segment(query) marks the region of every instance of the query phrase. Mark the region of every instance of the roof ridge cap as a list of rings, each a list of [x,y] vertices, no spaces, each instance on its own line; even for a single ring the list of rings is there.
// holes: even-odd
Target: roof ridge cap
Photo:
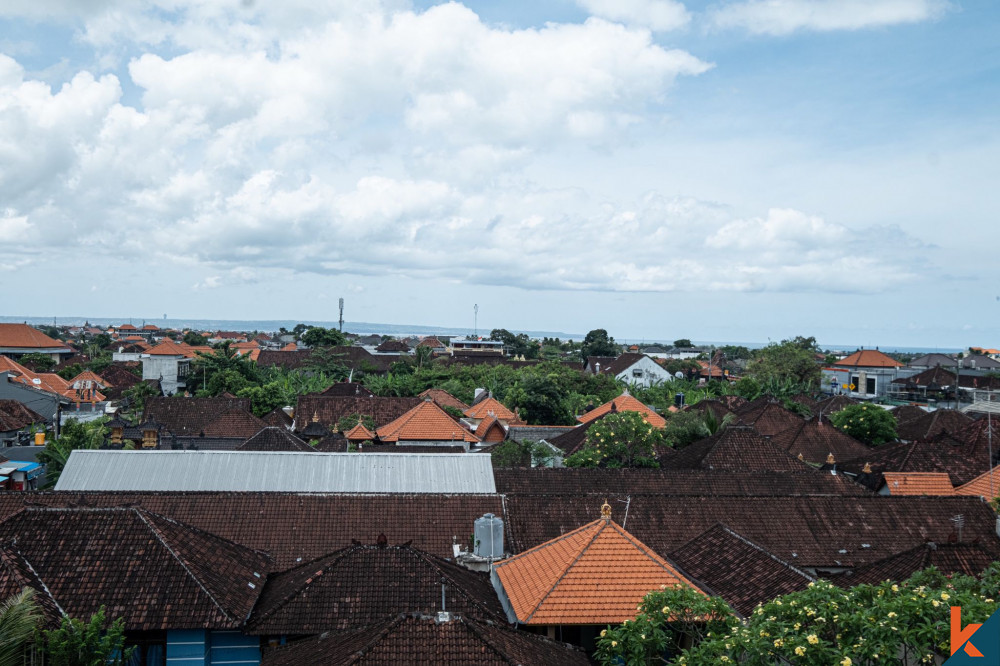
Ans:
[[[43,589],[45,593],[52,601],[61,615],[68,618],[68,614],[58,602],[45,582],[29,560],[17,547],[16,537],[6,546],[0,550],[0,555],[5,561],[9,558],[5,551],[8,549],[12,550],[25,564]],[[30,582],[26,581],[26,585],[30,586]],[[16,574],[16,570],[11,572]]]
[[[686,582],[692,587],[697,588],[698,586],[683,573],[680,567],[668,561],[666,558],[654,553],[650,547],[640,541],[628,532],[622,527],[613,521],[608,521],[614,526],[618,533],[651,561],[665,570],[671,570],[677,577]],[[658,562],[656,558],[662,559],[662,563]]]
[[[356,663],[369,651],[378,643],[385,638],[392,629],[398,626],[407,619],[407,614],[398,614],[396,617],[387,619],[382,629],[378,631],[374,637],[355,652],[352,657],[348,664]]]
[[[818,579],[813,577],[786,561],[780,558],[766,549],[740,534],[736,532],[724,524],[720,522],[716,523],[725,531],[734,537],[742,541],[787,568],[812,581],[816,581]]]
[[[514,666],[521,666],[516,662],[511,659],[482,632],[478,626],[474,626],[475,622],[471,623],[464,617],[457,618],[469,632],[473,634],[491,649],[505,662]]]
[[[594,534],[583,546],[569,565],[564,568],[561,574],[550,588],[542,597],[525,619],[523,623],[528,623],[537,611],[545,601],[559,585],[569,572],[586,552],[596,539],[604,530],[611,521],[603,518],[598,519],[580,528],[581,530],[596,524],[598,528]]]
[[[276,603],[267,610],[254,618],[252,624],[257,625],[284,607],[303,590],[310,587],[314,578],[309,578],[304,585],[295,587],[294,590],[280,597]],[[345,556],[347,551],[357,546],[349,546],[338,551],[334,551],[297,565],[277,574],[282,575],[329,557],[334,556],[331,562],[318,570],[324,575],[329,568],[334,566]],[[265,585],[274,579],[269,574],[265,580]],[[253,617],[253,609],[250,616]]]

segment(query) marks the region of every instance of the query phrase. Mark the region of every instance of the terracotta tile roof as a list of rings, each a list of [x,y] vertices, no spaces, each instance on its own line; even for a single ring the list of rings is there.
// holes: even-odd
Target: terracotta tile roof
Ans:
[[[290,342],[279,349],[282,352],[297,351],[298,348],[296,342]]]
[[[376,395],[362,384],[354,382],[340,382],[334,384],[319,394],[323,396],[338,396],[349,397],[353,396],[366,397],[373,397]]]
[[[0,355],[0,372],[10,372],[13,380],[39,390],[57,394],[65,398],[72,400],[76,398],[76,392],[71,388],[70,384],[54,373],[36,373],[16,362],[4,355]]]
[[[42,349],[56,349],[68,351],[67,345],[46,335],[34,327],[21,323],[0,323],[0,348],[23,350]]]
[[[672,552],[669,557],[687,574],[706,586],[713,595],[720,596],[741,615],[746,616],[758,605],[779,596],[806,589],[815,578],[774,555],[765,549],[719,523]]]
[[[909,441],[926,440],[942,433],[954,434],[973,422],[972,418],[961,412],[949,409],[938,409],[906,422],[897,426],[897,435],[899,439]]]
[[[778,402],[770,398],[753,401],[736,412],[739,422],[746,425],[752,425],[761,435],[772,436],[803,424],[804,420],[801,416],[785,408]]]
[[[439,340],[436,337],[431,336],[423,338],[418,344],[417,347],[429,347],[433,348],[442,349],[446,346]]]
[[[15,400],[3,399],[0,402],[0,432],[17,431],[29,427],[34,424],[45,423],[45,418],[32,410],[22,403]]]
[[[498,419],[508,421],[513,421],[517,419],[516,414],[493,397],[489,397],[484,400],[466,409],[464,413],[468,418],[485,419],[490,416],[494,416]]]
[[[930,472],[884,472],[883,476],[888,490],[891,495],[954,495],[955,491],[947,474]]]
[[[494,571],[519,623],[529,625],[594,625],[617,624],[636,616],[636,608],[648,592],[666,586],[682,585],[698,589],[688,578],[612,520],[602,518],[494,565]]]
[[[124,324],[122,325],[117,327],[118,332],[119,331],[123,331],[123,330],[127,331],[138,330],[134,325],[130,324]]]
[[[430,398],[439,405],[443,407],[449,406],[460,410],[463,412],[471,407],[442,389],[434,388],[430,388],[419,394],[418,397],[423,398]]]
[[[442,583],[446,588],[446,608],[451,612],[505,623],[506,618],[487,574],[475,572],[410,546],[368,545],[357,544],[334,552],[281,573],[271,575],[248,623],[248,634],[306,634],[354,629],[406,612],[432,613],[441,609]]]
[[[495,416],[490,416],[481,421],[475,432],[475,436],[483,441],[496,442],[502,441],[507,437],[507,432],[500,421]]]
[[[180,344],[168,338],[144,352],[152,356],[180,356],[192,359],[195,355],[190,346]]]
[[[412,540],[414,547],[444,558],[452,556],[452,536],[470,534],[475,520],[485,513],[504,514],[501,495],[382,494],[342,494],[183,492],[116,493],[34,492],[29,495],[22,493],[0,493],[0,520],[24,510],[26,503],[49,506],[133,506],[180,521],[253,549],[267,552],[275,561],[274,569],[281,570],[325,555],[333,550],[351,546],[354,539],[373,544],[380,533],[387,536],[389,543],[403,543]]]
[[[236,447],[236,451],[289,451],[316,452],[314,448],[282,427],[269,426],[262,429],[240,446]]]
[[[636,537],[664,556],[720,522],[787,562],[799,567],[839,567],[864,565],[905,549],[930,541],[946,542],[954,529],[951,517],[964,514],[963,540],[979,540],[985,549],[1000,556],[1000,538],[996,533],[996,515],[979,497],[867,496],[782,497],[712,497],[670,496],[657,493],[631,493],[627,526]],[[505,529],[511,552],[519,552],[572,530],[592,513],[604,496],[581,494],[506,494]]]
[[[805,462],[799,460],[749,426],[730,426],[725,428],[717,434],[689,445],[660,463],[662,468],[669,469],[685,469],[724,470],[745,472],[762,470],[795,472],[807,470],[808,466]]]
[[[985,472],[965,484],[954,489],[954,494],[959,495],[969,495],[981,497],[987,500],[991,500],[1000,495],[1000,469],[994,469]]]
[[[507,666],[514,664],[525,666],[585,666],[591,663],[583,651],[524,631],[517,631],[465,617],[453,617],[450,622],[439,623],[432,617],[417,615],[410,616],[402,615],[354,632],[343,634],[327,633],[264,651],[261,666],[299,666],[303,664],[314,666],[396,666],[403,663],[442,666]]]
[[[26,588],[31,588],[34,592],[34,601],[40,607],[44,620],[45,628],[53,627],[59,624],[63,616],[62,611],[44,584],[33,569],[17,548],[17,544],[12,542],[0,547],[0,598],[8,599],[12,596],[21,592]]]
[[[772,442],[796,457],[800,455],[809,463],[823,464],[829,454],[833,454],[836,460],[848,460],[866,456],[872,451],[869,447],[839,430],[824,417],[817,416],[801,422],[791,428],[772,437]]]
[[[866,367],[897,368],[905,365],[889,356],[877,350],[860,350],[836,362],[834,365],[840,367]]]
[[[344,434],[348,441],[363,441],[368,440],[370,441],[375,439],[375,433],[374,433],[363,425],[364,424],[360,422]]]
[[[151,420],[163,425],[167,431],[176,435],[197,436],[207,427],[225,414],[234,410],[241,410],[248,414],[250,409],[250,401],[246,398],[237,398],[215,397],[210,398],[192,397],[177,398],[173,397],[152,397],[147,399],[142,420],[143,422]],[[255,431],[245,436],[250,437],[267,425],[261,421]]]
[[[0,525],[0,539],[16,539],[20,551],[60,605],[72,617],[88,617],[104,604],[110,617],[124,617],[126,630],[149,630],[193,628],[235,628],[241,625],[254,605],[271,562],[265,555],[157,514],[134,508],[108,509],[83,508],[57,509],[28,507]]]
[[[578,422],[588,423],[612,411],[630,411],[639,412],[648,423],[655,427],[663,427],[667,424],[665,419],[640,401],[629,394],[625,393],[609,402],[601,405],[577,417]]]
[[[475,435],[464,428],[435,403],[429,400],[422,400],[419,404],[395,420],[377,429],[378,438],[383,442],[416,441],[461,441],[478,444],[479,440]]]
[[[840,586],[849,587],[864,584],[877,584],[886,580],[899,581],[905,580],[918,571],[934,566],[942,575],[963,574],[973,576],[980,576],[985,568],[996,559],[978,544],[968,543],[925,543],[865,566],[831,577],[831,581]]]

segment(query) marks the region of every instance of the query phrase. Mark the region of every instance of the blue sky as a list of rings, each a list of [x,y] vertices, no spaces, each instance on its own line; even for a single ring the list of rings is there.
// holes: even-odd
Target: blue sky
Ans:
[[[481,328],[583,331],[602,326],[619,338],[758,341],[810,334],[829,344],[938,347],[997,346],[1000,286],[997,247],[1000,80],[1000,5],[959,0],[584,0],[442,3],[387,0],[264,3],[241,0],[8,0],[0,9],[0,281],[4,314],[265,319],[335,319],[337,297],[345,297],[348,320],[470,327],[476,302]]]

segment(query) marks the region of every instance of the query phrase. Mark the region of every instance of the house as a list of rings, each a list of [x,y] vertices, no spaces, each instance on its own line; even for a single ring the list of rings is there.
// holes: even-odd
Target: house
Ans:
[[[411,348],[405,341],[391,339],[383,341],[375,347],[375,354],[393,354],[397,355],[404,354],[411,354]]]
[[[787,451],[759,433],[752,426],[732,425],[723,429],[712,436],[686,446],[665,460],[661,461],[661,467],[665,469],[695,469],[741,471],[752,471],[761,470],[795,472],[803,471],[809,467]]]
[[[587,371],[596,374],[606,374],[611,375],[625,384],[648,387],[672,380],[673,376],[652,358],[645,354],[629,352],[620,355],[612,361],[603,363],[595,357],[589,357],[586,364]]]
[[[949,368],[958,368],[959,362],[954,355],[938,353],[930,353],[914,358],[907,363],[905,367],[917,370],[928,370],[936,367]]]
[[[885,396],[888,392],[890,383],[899,376],[899,370],[904,367],[902,363],[878,350],[869,350],[861,349],[836,362],[831,366],[821,369],[826,384],[833,388],[832,393],[843,392],[855,398],[867,400]]]
[[[471,406],[464,410],[464,416],[463,423],[467,424],[472,430],[476,429],[482,421],[492,418],[498,421],[505,426],[523,423],[516,411],[511,410],[493,397],[491,393],[487,393],[485,397],[482,397]]]
[[[15,361],[28,354],[41,354],[49,356],[57,363],[71,356],[74,352],[69,346],[46,335],[37,329],[26,324],[10,323],[0,323],[0,353]]]
[[[467,449],[481,443],[476,435],[470,432],[431,400],[422,400],[420,403],[396,419],[376,430],[378,440],[383,443],[392,443],[398,445],[440,445],[449,446],[460,445]]]
[[[592,409],[577,417],[577,421],[584,424],[589,423],[609,413],[631,411],[640,413],[645,421],[654,427],[661,428],[666,425],[666,420],[650,407],[642,403],[625,390],[622,395],[610,401]]]
[[[817,416],[801,421],[787,430],[777,433],[770,438],[772,442],[793,456],[814,464],[821,464],[831,454],[838,460],[853,459],[866,456],[872,451],[869,447],[838,429],[824,416]]]
[[[331,432],[342,418],[354,415],[369,418],[376,428],[386,425],[423,402],[421,398],[346,396],[327,396],[319,394],[306,394],[298,397],[294,413],[294,431],[304,434],[306,428],[311,426],[311,421],[314,417],[324,436]]]
[[[551,639],[559,632],[564,640],[587,647],[593,647],[600,629],[635,618],[643,598],[648,592],[667,586],[684,586],[701,591],[697,584],[612,519],[610,505],[604,503],[598,519],[511,557],[493,564],[491,579],[510,622],[545,631]]]
[[[141,354],[140,358],[142,365],[142,380],[158,380],[164,395],[170,396],[186,388],[186,381],[191,371],[191,361],[196,355],[192,348],[167,339]]]
[[[500,356],[504,355],[505,351],[502,341],[486,339],[479,337],[456,337],[451,340],[450,347],[451,353],[456,356],[467,355],[491,355]]]
[[[43,434],[46,424],[45,418],[17,400],[7,399],[0,399],[0,446],[17,446],[34,443],[30,440],[34,432],[40,430]]]

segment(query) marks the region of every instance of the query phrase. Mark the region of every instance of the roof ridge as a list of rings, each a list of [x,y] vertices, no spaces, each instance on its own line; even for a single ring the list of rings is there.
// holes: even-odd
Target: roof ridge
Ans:
[[[0,549],[0,555],[6,562],[9,558],[7,550],[13,551],[27,567],[61,615],[68,618],[68,614],[57,601],[51,591],[38,572],[27,557],[17,548],[17,539],[13,538],[9,544]],[[17,572],[10,565],[9,568],[12,574],[16,576]],[[25,581],[26,585],[30,586],[30,581]]]
[[[593,522],[583,526],[580,530],[588,528],[594,525],[598,527],[594,534],[583,546],[578,552],[575,558],[563,570],[561,574],[526,617],[524,623],[528,623],[541,606],[559,585],[569,572],[576,564],[597,538],[604,530],[611,521],[598,518]],[[551,544],[551,541],[541,545]]]
[[[730,528],[723,523],[719,522],[716,524],[729,534],[761,552],[775,561],[811,581],[815,581],[818,579],[813,577],[759,545]]]
[[[317,557],[275,574],[273,578],[270,573],[265,580],[265,585],[278,576],[287,574],[295,569],[299,569],[328,558],[332,558],[330,562],[319,569],[317,573],[325,575],[329,568],[336,565],[349,551],[357,546],[353,545]],[[286,606],[289,602],[303,590],[309,587],[315,579],[315,574],[302,585],[282,596],[267,610],[254,618],[253,624],[258,624]]]
[[[694,588],[699,588],[686,574],[682,574],[679,566],[671,564],[666,558],[654,553],[650,547],[640,541],[613,521],[609,521],[615,528],[618,532],[624,538],[651,561],[665,570],[671,569],[673,574]],[[656,558],[660,558],[663,562],[658,562]]]
[[[347,664],[357,663],[369,651],[378,643],[385,638],[392,629],[398,626],[407,619],[406,614],[399,614],[394,618],[388,618],[383,627],[374,637],[355,652],[352,660]]]
[[[451,575],[441,568],[439,563],[432,561],[435,559],[441,559],[436,556],[411,546],[397,546],[401,549],[405,549],[409,551],[416,557],[424,561],[433,568],[444,578],[451,582],[456,589],[473,605],[481,608],[489,615],[495,615],[494,611],[490,610],[480,599],[467,593],[463,585]],[[442,559],[443,562],[448,562]]]
[[[513,660],[487,637],[485,633],[481,631],[474,621],[470,624],[467,618],[460,616],[458,619],[469,632],[473,634],[496,653],[503,661],[514,666],[520,666],[517,662]]]

